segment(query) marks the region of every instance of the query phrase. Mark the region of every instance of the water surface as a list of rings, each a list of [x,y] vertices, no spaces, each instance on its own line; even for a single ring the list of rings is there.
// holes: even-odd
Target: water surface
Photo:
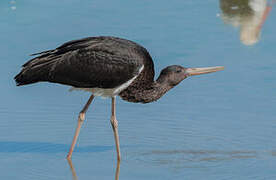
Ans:
[[[96,98],[87,114],[72,161],[74,171],[70,169],[70,165],[65,158],[76,126],[78,113],[89,97],[87,92],[68,92],[69,87],[47,83],[36,84],[23,87],[16,87],[12,77],[19,71],[22,64],[29,59],[29,54],[53,48],[69,40],[88,36],[109,35],[123,37],[137,42],[146,47],[154,58],[156,75],[167,65],[178,64],[189,67],[198,67],[224,65],[225,71],[186,79],[157,102],[149,104],[133,104],[118,99],[117,115],[121,145],[122,157],[120,168],[120,179],[211,179],[276,179],[276,145],[275,131],[276,127],[276,111],[275,44],[276,40],[275,29],[276,7],[265,1],[257,1],[262,8],[257,13],[248,5],[249,0],[237,5],[230,1],[227,8],[234,11],[227,13],[221,6],[226,2],[213,0],[203,1],[137,1],[77,1],[73,0],[49,1],[27,0],[29,1],[0,1],[0,32],[1,36],[0,73],[1,90],[0,117],[1,121],[0,132],[0,179],[28,179],[73,179],[74,172],[80,180],[91,179],[114,179],[116,170],[116,155],[112,130],[109,122],[110,114],[110,100]],[[250,36],[247,42],[242,41],[241,35],[250,20],[252,28],[245,32],[246,36]],[[271,7],[264,21],[257,18],[262,18],[268,6]],[[252,33],[257,32],[257,39],[250,39]],[[240,13],[246,7],[249,14]],[[258,23],[262,25],[258,30]]]

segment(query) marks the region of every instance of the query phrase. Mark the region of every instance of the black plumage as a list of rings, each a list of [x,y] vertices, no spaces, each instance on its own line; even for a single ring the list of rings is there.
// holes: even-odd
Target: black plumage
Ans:
[[[150,69],[152,79],[154,75],[153,63],[149,54],[146,49],[133,42],[119,38],[111,37],[90,37],[82,39],[68,42],[53,50],[50,50],[34,54],[39,56],[32,59],[23,65],[23,69],[15,78],[17,85],[23,85],[42,81],[46,81],[64,84],[76,87],[85,88],[113,88],[118,86],[129,80],[133,77],[138,75],[139,70],[144,64],[146,69]]]

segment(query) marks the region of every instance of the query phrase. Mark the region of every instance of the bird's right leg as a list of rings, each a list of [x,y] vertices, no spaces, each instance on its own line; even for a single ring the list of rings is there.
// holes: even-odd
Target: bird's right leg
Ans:
[[[83,123],[85,118],[85,114],[94,97],[94,95],[92,94],[87,102],[83,108],[80,112],[79,114],[77,127],[75,133],[70,149],[67,156],[67,159],[71,159],[72,153],[74,149],[78,137],[80,132],[80,129]]]
[[[110,119],[112,127],[114,134],[115,141],[117,154],[117,160],[119,163],[121,159],[120,148],[119,138],[118,129],[118,122],[116,118],[116,110],[115,97],[112,97],[112,110],[111,121]]]
[[[117,161],[117,164],[115,176],[115,180],[119,180],[120,170],[120,161]]]

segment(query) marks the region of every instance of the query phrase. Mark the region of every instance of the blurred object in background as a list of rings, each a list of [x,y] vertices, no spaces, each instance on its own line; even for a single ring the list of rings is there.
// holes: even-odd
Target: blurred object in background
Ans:
[[[15,0],[12,0],[10,1],[11,7],[10,6],[11,10],[16,10],[16,1]]]
[[[275,0],[271,1],[271,3],[268,3],[267,0],[220,0],[220,7],[222,12],[221,17],[223,21],[227,24],[230,24],[235,27],[239,27],[240,25],[240,41],[245,45],[253,45],[257,43],[259,41],[261,29],[272,7],[272,4],[276,3],[275,2]]]

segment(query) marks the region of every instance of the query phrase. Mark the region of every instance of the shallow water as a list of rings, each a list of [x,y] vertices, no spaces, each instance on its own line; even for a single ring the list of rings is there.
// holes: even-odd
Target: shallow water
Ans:
[[[43,83],[22,87],[16,87],[12,77],[19,71],[22,64],[30,58],[28,54],[54,48],[66,41],[88,36],[109,35],[123,37],[138,42],[149,50],[154,60],[157,75],[166,65],[179,64],[189,67],[198,67],[224,65],[225,71],[187,79],[157,102],[149,104],[136,104],[124,102],[118,98],[117,109],[122,156],[120,167],[120,179],[251,179],[276,179],[276,145],[275,131],[276,127],[276,110],[275,45],[276,39],[275,30],[276,6],[272,6],[258,33],[254,28],[251,32],[247,32],[249,26],[257,28],[261,16],[269,6],[263,1],[258,1],[259,7],[265,5],[258,13],[243,8],[248,8],[248,1],[237,5],[229,3],[230,14],[221,8],[224,2],[212,0],[204,1],[136,1],[76,1],[72,0],[52,1],[27,0],[29,1],[0,1],[0,36],[1,40],[0,71],[1,92],[0,115],[1,122],[0,131],[0,179],[74,179],[74,175],[79,179],[114,179],[116,170],[116,156],[112,130],[109,123],[110,113],[110,100],[96,98],[87,114],[72,161],[72,169],[65,158],[70,145],[77,121],[78,113],[89,97],[87,92],[68,92],[69,87],[53,84]],[[252,32],[257,32],[259,38],[250,37]],[[240,9],[252,15],[241,13]]]

